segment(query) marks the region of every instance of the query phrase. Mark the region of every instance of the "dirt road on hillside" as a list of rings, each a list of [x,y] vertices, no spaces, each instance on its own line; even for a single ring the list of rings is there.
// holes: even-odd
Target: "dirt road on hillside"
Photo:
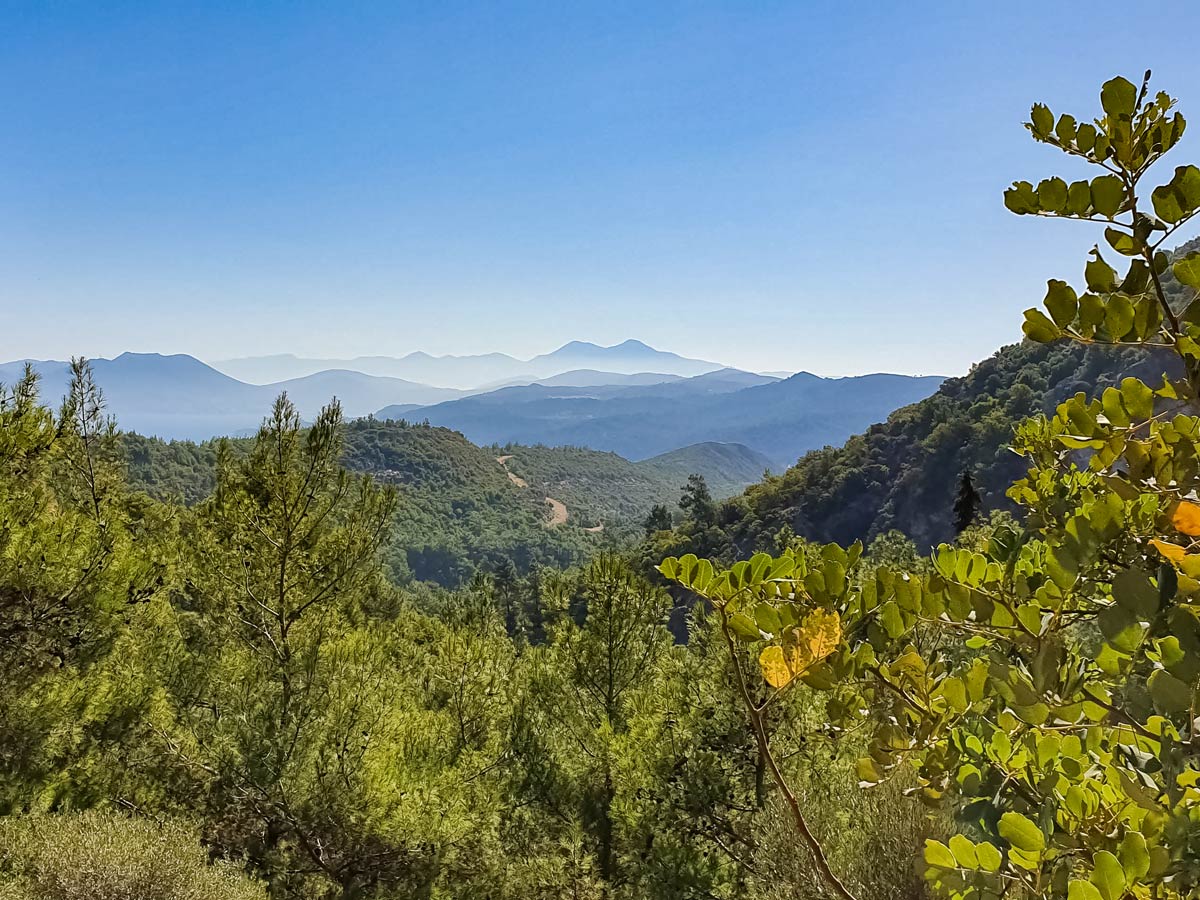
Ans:
[[[505,469],[508,479],[516,486],[522,488],[527,488],[528,484],[525,480],[508,470],[507,462],[514,457],[511,454],[502,456],[496,458],[496,461]]]
[[[544,500],[550,508],[550,516],[545,527],[557,527],[566,523],[569,515],[566,505],[560,500],[547,496]],[[509,470],[506,463],[513,458],[512,454],[496,457],[496,461],[505,469],[508,478],[514,485],[520,488],[528,488],[527,482]],[[596,529],[584,529],[589,531],[602,530],[602,525]]]
[[[551,513],[550,518],[547,523],[547,527],[556,527],[566,523],[568,518],[568,510],[564,503],[556,499],[547,496],[545,500],[551,509]]]

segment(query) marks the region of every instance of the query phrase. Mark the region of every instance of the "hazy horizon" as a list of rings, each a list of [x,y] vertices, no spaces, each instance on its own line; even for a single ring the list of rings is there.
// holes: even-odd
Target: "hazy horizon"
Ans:
[[[609,345],[583,340],[573,340],[523,356],[502,350],[487,351],[479,354],[463,353],[434,354],[418,349],[390,354],[359,354],[344,357],[303,355],[287,351],[222,358],[210,358],[183,351],[172,353],[152,349],[142,350],[130,349],[104,356],[84,356],[90,360],[112,360],[124,355],[169,357],[174,356],[191,357],[226,374],[224,365],[253,361],[288,360],[303,362],[338,364],[362,363],[372,360],[401,360],[414,356],[424,356],[433,360],[467,359],[490,356],[503,356],[518,362],[530,362],[577,344],[583,344],[602,350],[613,350],[628,344],[638,344],[650,350],[672,354],[687,359],[696,359],[726,368],[783,378],[803,371],[824,378],[840,378],[876,374],[899,374],[919,377],[930,376],[952,377],[964,373],[927,371],[893,372],[877,369],[845,374],[829,374],[802,367],[790,369],[744,369],[720,359],[708,359],[675,350],[669,347],[652,345],[636,338],[628,338]],[[24,356],[0,359],[0,365],[24,362],[66,362],[78,354],[68,354],[63,356],[47,357]],[[639,373],[657,374],[652,364]],[[271,382],[249,379],[247,383],[266,384]],[[592,371],[605,372],[605,368],[587,367]],[[248,380],[236,375],[230,375],[244,381]],[[323,370],[314,368],[314,372]]]

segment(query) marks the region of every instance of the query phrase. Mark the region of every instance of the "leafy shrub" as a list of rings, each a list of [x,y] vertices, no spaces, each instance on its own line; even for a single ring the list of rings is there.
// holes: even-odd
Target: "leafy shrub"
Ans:
[[[194,832],[183,825],[117,815],[89,812],[55,815],[33,815],[0,821],[0,897],[4,900],[262,900],[266,895],[264,888],[226,862],[210,864]]]

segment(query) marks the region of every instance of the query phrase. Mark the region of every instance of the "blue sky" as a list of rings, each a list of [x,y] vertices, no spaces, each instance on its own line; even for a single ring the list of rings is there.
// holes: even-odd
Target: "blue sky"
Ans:
[[[1015,177],[1078,176],[1079,166],[1032,142],[1019,125],[1034,99],[1083,116],[1095,112],[1099,83],[1118,72],[1135,79],[1148,65],[1195,122],[1175,161],[1200,162],[1200,8],[1193,2],[1162,2],[1135,18],[1128,3],[411,3],[0,3],[0,358],[114,355],[125,350],[191,353],[207,360],[277,351],[322,356],[503,351],[528,357],[575,338],[611,344],[632,336],[666,349],[764,371],[957,373],[1019,335],[1021,310],[1040,301],[1046,277],[1076,278],[1099,233],[1088,226],[1018,218],[1004,211],[1000,194]]]

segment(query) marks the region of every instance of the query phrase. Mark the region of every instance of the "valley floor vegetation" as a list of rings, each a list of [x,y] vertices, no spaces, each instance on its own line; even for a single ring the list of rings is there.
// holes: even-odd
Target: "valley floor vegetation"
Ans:
[[[1044,307],[1025,315],[1029,342],[1105,345],[1130,373],[1089,397],[1090,385],[1043,416],[1014,388],[1008,413],[1029,415],[1010,442],[1025,462],[998,513],[992,480],[941,468],[944,515],[959,535],[925,557],[893,507],[868,546],[815,543],[794,499],[824,471],[845,468],[830,496],[854,483],[853,458],[881,460],[873,437],[840,459],[830,450],[731,502],[715,501],[699,477],[684,489],[682,525],[656,503],[639,540],[590,545],[575,558],[493,563],[433,585],[394,559],[397,523],[436,521],[438,510],[413,506],[400,479],[376,479],[343,467],[348,454],[381,454],[332,403],[307,427],[281,396],[253,441],[219,443],[169,469],[178,489],[149,492],[129,476],[162,456],[117,432],[86,363],[78,362],[61,409],[43,405],[33,371],[0,393],[0,898],[568,898],[1181,900],[1200,891],[1200,543],[1200,251],[1169,255],[1159,248],[1200,210],[1200,168],[1183,165],[1144,202],[1141,178],[1179,140],[1185,124],[1167,94],[1152,95],[1121,77],[1105,83],[1095,123],[1033,107],[1031,135],[1105,171],[1090,180],[1017,182],[1004,199],[1013,212],[1101,222],[1108,249],[1086,263],[1084,293],[1052,280]],[[983,403],[988,459],[1003,408]],[[1132,367],[1152,353],[1157,379]],[[884,485],[880,461],[863,485]],[[401,472],[403,453],[376,466]],[[928,522],[909,530],[927,547]],[[1105,259],[1127,258],[1123,275]]]

